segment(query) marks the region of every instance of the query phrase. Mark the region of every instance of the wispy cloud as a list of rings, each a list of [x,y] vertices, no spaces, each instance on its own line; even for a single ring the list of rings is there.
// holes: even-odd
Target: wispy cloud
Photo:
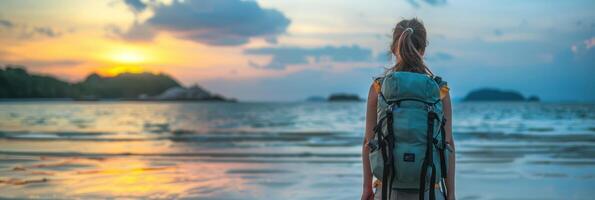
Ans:
[[[444,5],[448,2],[445,0],[406,0],[410,5],[416,8],[420,8],[421,6],[421,2],[423,2],[429,5],[434,6],[439,6]]]
[[[49,37],[57,37],[61,35],[62,33],[50,27],[35,27],[34,29],[33,27],[32,33],[42,35]]]
[[[22,31],[19,35],[20,40],[21,39],[32,39],[42,37],[50,38],[54,38],[62,36],[63,32],[57,30],[51,27],[47,26],[40,26],[38,27],[26,28],[26,27],[22,29]]]
[[[40,68],[59,67],[75,67],[80,65],[84,63],[83,61],[75,60],[61,59],[63,60],[45,60],[29,59],[25,59],[23,60],[14,60],[10,61],[6,60],[0,60],[0,64],[4,64],[19,65],[25,66],[28,68]]]
[[[156,33],[152,26],[142,23],[142,24],[135,21],[131,27],[127,30],[123,30],[119,27],[115,25],[109,25],[105,27],[106,32],[108,37],[113,37],[135,42],[150,41],[155,37]]]
[[[572,45],[571,48],[572,53],[573,53],[576,55],[584,54],[585,52],[590,51],[594,46],[595,48],[595,37],[591,37],[591,38],[585,40]]]
[[[435,52],[435,53],[425,56],[425,59],[428,61],[437,61],[435,62],[443,61],[447,61],[452,60],[455,58],[452,54],[445,52]]]
[[[327,46],[315,48],[293,47],[277,47],[255,48],[245,50],[243,54],[250,55],[269,55],[273,57],[268,64],[262,65],[251,63],[251,66],[259,68],[272,69],[280,70],[285,68],[290,65],[306,64],[313,63],[319,63],[325,60],[332,62],[353,62],[370,61],[372,57],[372,51],[369,49],[361,47],[357,45],[350,46]]]
[[[14,27],[14,25],[11,21],[4,19],[0,19],[0,27],[5,28],[10,28]]]
[[[8,29],[7,33],[12,34],[11,36],[16,36],[20,39],[29,39],[37,37],[46,37],[53,38],[61,36],[63,32],[49,26],[37,26],[29,27],[29,25],[16,23],[13,21],[5,19],[0,19],[0,28]]]
[[[123,2],[126,4],[129,9],[135,13],[143,12],[147,7],[147,5],[139,0],[124,0]]]

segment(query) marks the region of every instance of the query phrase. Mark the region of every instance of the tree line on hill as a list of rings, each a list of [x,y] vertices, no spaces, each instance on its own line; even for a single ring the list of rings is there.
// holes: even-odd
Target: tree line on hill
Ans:
[[[61,98],[84,99],[138,99],[141,97],[148,97],[157,96],[165,92],[169,89],[185,89],[178,81],[166,74],[138,73],[139,74],[125,73],[110,77],[103,77],[95,73],[89,75],[83,81],[72,83],[61,80],[51,76],[31,74],[22,66],[14,65],[8,65],[4,66],[0,66],[0,98]],[[222,97],[217,95],[211,95],[207,91],[203,91],[208,95],[208,100],[226,100]],[[196,90],[197,86],[192,89]]]

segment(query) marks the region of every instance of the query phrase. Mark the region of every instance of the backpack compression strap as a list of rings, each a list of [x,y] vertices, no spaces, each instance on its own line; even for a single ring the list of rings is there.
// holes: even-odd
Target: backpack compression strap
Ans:
[[[427,173],[429,168],[431,168],[431,176],[429,186],[429,200],[435,200],[435,188],[434,186],[436,182],[436,171],[435,166],[433,160],[433,155],[434,139],[433,135],[434,129],[434,122],[437,118],[437,114],[432,110],[428,110],[428,120],[426,150],[424,162],[423,162],[420,175],[419,198],[420,200],[424,200]],[[426,105],[429,107],[434,105]]]
[[[439,149],[441,174],[440,184],[442,188],[445,199],[447,199],[448,193],[449,192],[445,182],[447,177],[447,169],[446,167],[447,165],[445,157],[446,157],[445,152],[446,148],[447,148],[446,144],[445,135],[446,134],[445,130],[445,126],[447,119],[443,117],[443,120],[441,121],[440,130],[441,138],[442,142],[441,143],[441,147],[437,148]]]
[[[383,138],[381,146],[382,146],[381,151],[383,158],[383,164],[382,191],[382,200],[388,200],[392,193],[392,184],[394,177],[394,163],[393,150],[394,144],[393,129],[392,124],[393,126],[393,112],[394,104],[390,104],[386,112],[387,133]]]

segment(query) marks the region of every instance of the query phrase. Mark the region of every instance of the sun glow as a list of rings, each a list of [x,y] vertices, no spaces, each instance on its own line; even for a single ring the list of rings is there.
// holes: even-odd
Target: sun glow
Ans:
[[[118,52],[111,55],[111,59],[116,62],[123,63],[133,64],[134,63],[140,63],[146,60],[145,56],[140,53],[141,52],[133,51],[125,51],[121,52]]]
[[[110,61],[105,64],[109,67],[106,67],[101,68],[97,71],[102,75],[107,76],[116,76],[123,73],[140,73],[148,71],[141,65],[147,64],[149,62],[149,53],[139,48],[127,47],[124,47],[109,51],[105,54],[105,58]]]

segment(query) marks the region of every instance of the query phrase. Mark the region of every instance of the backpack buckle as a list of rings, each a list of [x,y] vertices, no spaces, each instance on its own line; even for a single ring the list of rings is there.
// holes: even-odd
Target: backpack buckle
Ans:
[[[368,142],[368,147],[370,148],[370,152],[372,152],[378,149],[379,149],[379,141],[373,140],[372,140]]]
[[[429,112],[433,112],[434,110],[434,106],[426,104],[426,110]]]
[[[395,108],[394,104],[390,104],[388,107],[387,111],[389,112],[393,112],[394,110],[394,106]]]

